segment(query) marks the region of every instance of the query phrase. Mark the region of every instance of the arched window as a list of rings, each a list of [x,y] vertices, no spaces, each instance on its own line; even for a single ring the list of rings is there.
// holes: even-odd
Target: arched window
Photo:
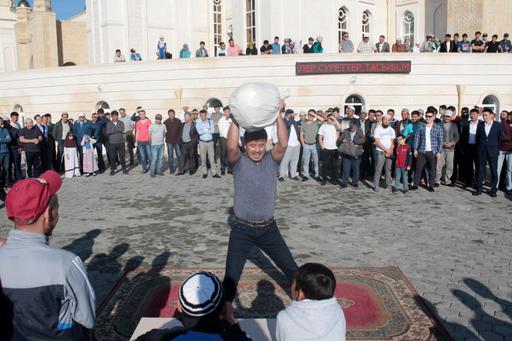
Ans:
[[[344,104],[344,110],[346,110],[347,106],[353,106],[355,110],[355,114],[359,116],[360,112],[364,109],[364,101],[362,97],[354,94],[347,97]]]
[[[71,61],[65,63],[61,66],[76,66],[76,63]]]
[[[219,99],[215,98],[209,98],[205,104],[205,105],[208,109],[218,107],[223,107],[223,105],[221,101]]]
[[[414,15],[410,11],[406,11],[403,16],[403,34],[404,44],[408,39],[410,43],[410,46],[414,46]]]
[[[348,11],[346,7],[341,7],[338,12],[338,41],[341,42],[344,34],[348,34]]]
[[[481,106],[485,108],[491,108],[494,112],[499,114],[500,107],[498,98],[496,96],[492,95],[488,95],[483,99],[482,104]]]
[[[371,36],[371,12],[368,10],[367,10],[363,12],[362,19],[362,35],[367,34]]]
[[[249,43],[251,42],[256,43],[256,20],[255,1],[257,0],[246,0],[246,42]]]
[[[214,24],[213,30],[214,51],[214,55],[217,55],[217,50],[221,41],[222,41],[222,5],[221,0],[213,0],[213,26]]]
[[[104,109],[102,110],[109,111],[110,109],[110,107],[108,103],[104,101],[100,101],[96,104],[95,108],[95,112],[96,111],[100,109]]]

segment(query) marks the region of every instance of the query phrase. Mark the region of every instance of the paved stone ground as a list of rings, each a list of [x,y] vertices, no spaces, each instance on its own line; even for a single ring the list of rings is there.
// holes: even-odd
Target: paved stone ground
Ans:
[[[423,190],[408,194],[392,194],[382,190],[377,195],[367,187],[341,189],[332,185],[323,186],[311,181],[305,183],[289,180],[279,185],[276,215],[281,230],[299,264],[309,261],[321,262],[330,266],[399,266],[444,322],[448,330],[459,340],[512,340],[512,330],[511,199],[500,194],[496,200],[486,195],[476,198],[463,189],[440,188],[435,194]],[[164,264],[191,267],[224,266],[229,230],[226,222],[232,202],[232,177],[201,179],[200,175],[179,177],[167,175],[153,179],[136,169],[126,176],[121,174],[66,180],[60,194],[60,222],[51,243],[79,254],[85,261],[100,303],[124,269],[143,263],[158,265]],[[0,235],[5,235],[11,226],[3,213],[0,222]]]

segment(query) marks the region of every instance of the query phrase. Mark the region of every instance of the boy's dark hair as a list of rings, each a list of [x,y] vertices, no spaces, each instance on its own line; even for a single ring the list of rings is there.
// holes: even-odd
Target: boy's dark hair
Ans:
[[[405,139],[404,135],[402,134],[398,134],[396,138],[399,139],[397,138],[401,138]]]
[[[19,117],[19,116],[18,112],[11,112],[10,117]]]
[[[336,280],[333,272],[322,264],[314,263],[306,263],[300,267],[298,271],[295,275],[295,284],[297,290],[301,290],[304,294],[306,299],[317,300],[322,300],[332,298],[336,287]]]

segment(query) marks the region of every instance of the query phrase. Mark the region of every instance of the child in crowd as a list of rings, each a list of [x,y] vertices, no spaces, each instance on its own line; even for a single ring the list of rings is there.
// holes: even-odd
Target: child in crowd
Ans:
[[[63,158],[64,156],[65,174],[66,178],[70,178],[77,177],[81,176],[80,170],[80,166],[78,156],[77,143],[74,134],[70,131],[66,136],[64,143],[64,151]]]
[[[291,288],[292,302],[288,307],[277,315],[276,338],[279,341],[297,341],[301,340],[334,341],[344,341],[346,333],[346,324],[344,315],[342,309],[334,296],[336,285],[336,280],[332,271],[323,265],[314,263],[307,263],[300,267],[296,274]]]
[[[96,156],[94,152],[94,145],[96,142],[96,140],[85,134],[81,142],[82,150],[82,158],[83,170],[87,177],[91,176],[96,176],[96,172],[98,172],[98,167],[97,160]]]
[[[395,185],[393,188],[393,194],[397,191],[400,185],[400,179],[403,183],[403,189],[404,193],[408,193],[408,172],[411,168],[412,158],[412,153],[408,144],[407,144],[403,135],[398,135],[397,140],[397,145],[395,153]]]

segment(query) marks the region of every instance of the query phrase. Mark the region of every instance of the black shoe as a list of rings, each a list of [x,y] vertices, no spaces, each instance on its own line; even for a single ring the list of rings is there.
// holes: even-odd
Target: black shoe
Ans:
[[[213,178],[221,178],[221,176],[217,174],[213,175]]]
[[[392,193],[396,193],[397,191],[395,187],[392,187]]]
[[[111,176],[115,175],[115,171],[111,171],[109,175]]]
[[[434,187],[429,187],[427,188],[429,192],[434,192],[434,190],[435,192]]]
[[[185,171],[181,171],[174,174],[177,176],[180,176],[185,174]]]
[[[128,175],[126,174],[130,174],[129,173],[128,169],[124,169],[123,172],[123,174]]]
[[[278,177],[280,178],[278,179],[280,182],[284,182],[286,180],[282,177]]]
[[[410,187],[410,190],[413,191],[418,190],[418,186],[414,185]]]
[[[322,182],[322,179],[319,177],[315,177],[315,180],[318,182]]]
[[[202,178],[205,179],[209,176],[207,174],[203,174]]]
[[[226,170],[221,170],[221,175],[224,176],[226,172],[224,171]]]
[[[436,188],[438,188],[440,185],[437,183],[435,183],[434,186]]]
[[[497,193],[494,191],[492,191],[489,193],[490,197],[495,198],[497,197]]]
[[[143,169],[145,170],[142,170],[141,174],[145,174],[149,171],[147,169]]]
[[[355,188],[359,188],[359,185],[357,183],[355,184],[351,185]]]
[[[474,196],[478,196],[482,194],[482,192],[478,191],[474,192],[471,194]]]
[[[300,181],[300,178],[297,176],[296,176],[292,178],[292,180],[299,181]]]
[[[344,188],[348,187],[347,184],[343,183],[341,183],[338,185],[342,188]]]
[[[300,181],[304,182],[309,180],[308,177],[302,177],[302,180]]]
[[[327,180],[322,180],[321,183],[322,186],[325,186],[327,184]]]
[[[451,183],[446,186],[451,187],[455,187],[455,183],[451,182],[453,183]]]

